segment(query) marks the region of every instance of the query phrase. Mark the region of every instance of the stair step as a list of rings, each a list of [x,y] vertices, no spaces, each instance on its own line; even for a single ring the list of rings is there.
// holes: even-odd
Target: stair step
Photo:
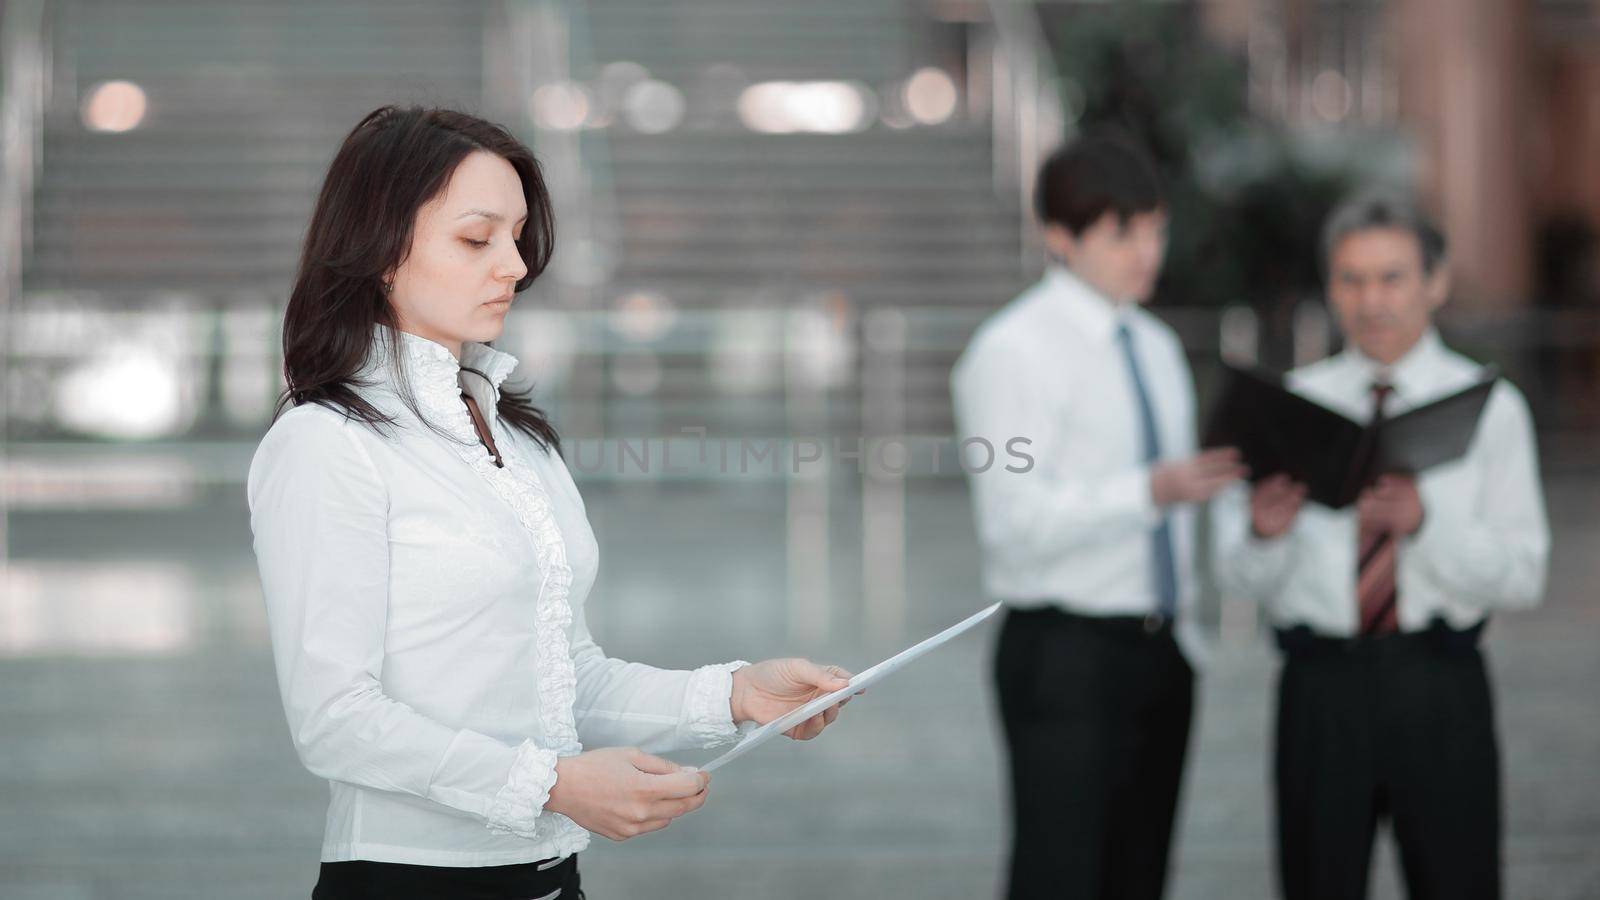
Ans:
[[[277,0],[270,4],[158,0],[122,6],[68,2],[58,38],[68,35],[77,86],[122,76],[142,84],[152,103],[145,127],[119,136],[86,132],[78,122],[75,97],[63,90],[46,123],[46,168],[34,201],[35,253],[23,282],[28,290],[87,289],[118,297],[182,288],[216,299],[280,297],[289,289],[312,203],[329,160],[356,117],[384,101],[475,104],[481,92],[484,5],[370,1],[327,8],[318,0]],[[898,132],[880,125],[848,135],[765,135],[722,124],[645,136],[622,129],[583,136],[597,163],[621,232],[615,281],[595,293],[602,304],[637,288],[661,291],[682,309],[748,308],[752,302],[790,303],[821,292],[842,291],[859,310],[888,305],[980,311],[998,306],[1022,287],[1019,216],[990,184],[991,137],[985,125],[959,119],[940,127]],[[634,59],[686,90],[693,114],[704,100],[696,89],[707,66],[730,61],[751,78],[857,78],[876,88],[907,75],[925,18],[898,0],[716,0],[669,4],[646,0],[587,0],[575,29],[592,43],[577,55],[593,65]],[[654,415],[712,415],[739,403],[710,382],[699,348],[661,348],[665,382],[658,396],[638,401]],[[938,423],[948,420],[945,378],[951,352],[937,341],[908,360],[909,390],[930,399],[910,414]],[[957,343],[970,323],[949,328]]]

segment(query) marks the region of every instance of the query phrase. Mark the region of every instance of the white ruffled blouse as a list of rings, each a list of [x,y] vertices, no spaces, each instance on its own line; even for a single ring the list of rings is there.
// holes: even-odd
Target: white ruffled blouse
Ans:
[[[439,343],[400,331],[397,348],[377,329],[360,394],[398,422],[384,434],[319,405],[296,406],[275,421],[254,455],[247,481],[251,520],[280,689],[295,749],[308,770],[330,781],[331,793],[321,860],[368,860],[444,866],[505,865],[567,855],[586,847],[590,835],[569,818],[543,809],[556,778],[555,761],[590,746],[639,746],[651,752],[718,746],[738,736],[730,714],[731,674],[743,661],[672,672],[607,657],[589,634],[582,609],[597,573],[598,549],[579,493],[562,458],[494,416],[501,383],[517,365],[516,358],[480,343],[464,343],[460,362]],[[483,411],[505,468],[483,447],[460,395],[465,388]],[[403,368],[417,407],[445,436],[421,424],[399,397],[396,368]]]

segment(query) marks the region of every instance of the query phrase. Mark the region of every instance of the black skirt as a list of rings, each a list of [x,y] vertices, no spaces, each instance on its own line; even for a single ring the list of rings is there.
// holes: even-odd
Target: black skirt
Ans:
[[[323,862],[317,882],[311,900],[434,900],[447,897],[458,900],[582,900],[576,853],[558,862],[553,860],[490,867],[446,867],[367,861]]]

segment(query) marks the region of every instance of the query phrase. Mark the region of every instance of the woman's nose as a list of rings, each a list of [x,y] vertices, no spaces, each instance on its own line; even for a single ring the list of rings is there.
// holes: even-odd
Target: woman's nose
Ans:
[[[528,269],[519,252],[515,251],[514,246],[510,253],[510,258],[502,261],[501,268],[501,275],[513,281],[519,280],[527,274]]]

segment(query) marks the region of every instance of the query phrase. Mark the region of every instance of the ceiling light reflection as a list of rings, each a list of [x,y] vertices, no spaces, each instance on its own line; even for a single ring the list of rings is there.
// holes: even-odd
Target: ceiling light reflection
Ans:
[[[829,81],[804,82],[772,81],[752,85],[742,90],[737,104],[740,118],[747,128],[763,133],[782,134],[802,132],[838,134],[861,130],[867,126],[876,112],[876,95],[864,85],[855,82]]]
[[[942,124],[950,119],[956,111],[958,98],[956,87],[950,76],[938,68],[928,67],[916,71],[906,83],[902,92],[902,98],[907,112],[919,123],[926,125]]]
[[[89,92],[84,101],[81,110],[81,119],[86,127],[94,131],[117,133],[130,131],[138,127],[144,119],[148,106],[146,93],[138,84],[123,80],[114,80],[102,83]]]

